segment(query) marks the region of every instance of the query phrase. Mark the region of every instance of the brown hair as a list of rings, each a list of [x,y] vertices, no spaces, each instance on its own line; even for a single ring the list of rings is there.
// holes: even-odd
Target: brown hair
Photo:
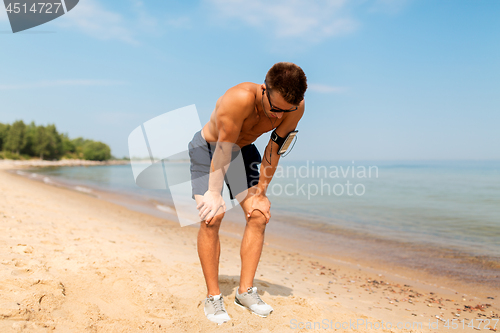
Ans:
[[[268,89],[277,91],[284,99],[288,103],[294,105],[299,105],[304,98],[304,94],[307,88],[307,79],[305,74],[299,66],[289,62],[280,62],[273,65],[266,75],[266,84]]]

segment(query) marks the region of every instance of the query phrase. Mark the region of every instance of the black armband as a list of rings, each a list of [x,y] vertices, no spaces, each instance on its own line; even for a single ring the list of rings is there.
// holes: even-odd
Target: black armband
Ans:
[[[276,132],[276,130],[274,130],[271,135],[271,140],[278,144],[279,148],[277,154],[280,155],[284,154],[287,151],[295,136],[298,132],[298,130],[291,131],[285,138],[279,136]]]

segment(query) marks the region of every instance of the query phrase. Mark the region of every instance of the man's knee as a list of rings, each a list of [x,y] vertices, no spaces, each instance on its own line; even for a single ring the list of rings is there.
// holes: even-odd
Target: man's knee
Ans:
[[[220,225],[224,217],[225,213],[220,213],[213,217],[209,223],[210,224],[206,224],[206,220],[201,222],[202,226],[204,226],[208,228],[218,228]]]
[[[248,224],[261,227],[265,227],[267,223],[266,217],[260,211],[254,210],[251,215],[248,219],[247,224]]]

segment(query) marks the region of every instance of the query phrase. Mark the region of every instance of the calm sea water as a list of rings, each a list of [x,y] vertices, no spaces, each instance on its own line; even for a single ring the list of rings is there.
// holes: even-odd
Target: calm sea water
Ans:
[[[384,162],[352,161],[346,162],[314,161],[292,162],[283,161],[267,191],[272,204],[273,219],[284,221],[314,230],[336,233],[341,230],[365,237],[421,246],[434,246],[441,249],[451,249],[475,258],[487,258],[489,263],[493,262],[500,263],[500,161],[402,162]],[[61,167],[37,169],[31,171],[82,189],[91,188],[120,193],[126,193],[146,200],[150,199],[169,205],[173,202],[168,190],[145,190],[136,186],[130,165],[119,166]],[[171,175],[184,174],[190,163],[166,163],[166,171]]]
[[[284,169],[290,168],[290,172],[285,172],[283,177],[276,178],[270,192],[273,204],[279,209],[293,213],[292,215],[316,216],[318,220],[390,239],[444,245],[452,245],[476,255],[500,255],[500,161],[490,162],[378,162],[346,163],[310,162],[306,169],[307,162],[289,163]],[[297,189],[297,179],[293,179],[293,170],[299,170],[302,165],[303,176],[307,169],[311,171],[309,178],[304,178],[297,172],[298,183],[303,184],[304,194],[287,196],[284,192],[279,195],[281,189],[288,185],[288,194]],[[312,177],[312,169],[316,169],[315,177]],[[329,172],[325,178],[325,167]],[[338,168],[340,176],[335,172]]]

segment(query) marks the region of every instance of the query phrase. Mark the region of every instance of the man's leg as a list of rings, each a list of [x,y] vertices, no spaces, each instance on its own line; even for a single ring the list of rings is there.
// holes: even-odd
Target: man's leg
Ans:
[[[263,214],[258,211],[254,211],[249,218],[246,213],[250,208],[251,200],[245,200],[240,204],[243,209],[247,223],[245,229],[241,245],[240,253],[242,265],[241,270],[241,274],[239,288],[239,293],[243,293],[247,291],[247,289],[253,287],[253,282],[255,275],[262,251],[266,224],[266,220]]]
[[[204,221],[200,223],[200,227],[197,239],[197,249],[206,283],[207,287],[207,297],[210,295],[219,295],[220,293],[218,278],[220,251],[219,230],[222,219],[225,214],[221,214],[214,217],[211,222],[207,225]],[[195,195],[195,198],[198,205],[202,199],[202,195]]]

